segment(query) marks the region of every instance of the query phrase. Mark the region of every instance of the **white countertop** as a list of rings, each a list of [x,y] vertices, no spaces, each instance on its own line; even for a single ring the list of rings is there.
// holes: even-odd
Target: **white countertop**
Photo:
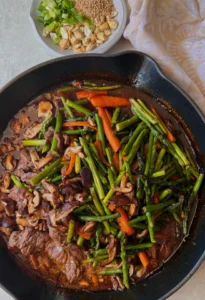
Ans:
[[[33,34],[29,19],[29,12],[31,0],[0,0],[0,88],[16,75],[33,66],[56,57],[55,55],[47,51],[36,39]],[[169,298],[169,300],[205,300],[205,261],[202,265],[190,280],[182,288]],[[108,53],[115,53],[120,51],[133,49],[130,43],[122,38],[117,45],[112,48]],[[12,300],[13,298],[6,293],[0,288],[0,300]]]

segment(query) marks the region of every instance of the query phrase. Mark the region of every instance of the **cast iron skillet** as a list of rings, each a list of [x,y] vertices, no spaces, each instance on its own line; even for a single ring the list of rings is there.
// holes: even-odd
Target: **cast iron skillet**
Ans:
[[[167,101],[177,112],[185,122],[193,135],[202,155],[205,154],[205,141],[204,137],[205,127],[205,118],[197,107],[184,91],[183,91],[165,76],[161,71],[157,64],[151,58],[144,54],[139,52],[125,52],[119,55],[105,56],[90,55],[76,56],[56,59],[39,65],[18,76],[3,88],[0,94],[0,101],[1,105],[0,116],[0,132],[7,126],[8,122],[20,108],[24,106],[32,99],[46,90],[66,81],[78,78],[105,78],[119,82],[133,84],[138,88],[143,90]],[[118,300],[125,299],[130,300],[138,299],[142,300],[146,299],[165,299],[173,293],[187,281],[193,274],[202,262],[205,256],[205,214],[203,209],[204,203],[203,197],[201,192],[197,213],[191,228],[190,234],[186,241],[167,263],[152,277],[143,281],[123,292],[119,291],[109,291],[92,293],[77,291],[66,291],[61,289],[57,289],[53,286],[41,280],[30,275],[20,268],[7,251],[2,242],[0,245],[0,282],[3,288],[12,294],[16,299],[23,300],[71,300],[80,300],[84,299],[95,300],[107,299]],[[203,185],[202,191],[203,192],[205,185]]]

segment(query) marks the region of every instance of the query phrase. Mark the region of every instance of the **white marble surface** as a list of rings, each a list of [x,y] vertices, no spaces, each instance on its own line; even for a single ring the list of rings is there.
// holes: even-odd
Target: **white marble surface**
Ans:
[[[55,56],[46,50],[34,37],[29,20],[29,11],[31,0],[0,0],[0,88],[16,75],[29,68],[35,65],[50,59],[55,58]],[[169,298],[169,300],[205,300],[205,261],[194,275],[182,288]],[[129,49],[133,49],[131,45],[128,41],[121,39],[119,43],[111,49],[108,53],[113,53]],[[12,300],[13,298],[6,293],[0,288],[0,300]]]

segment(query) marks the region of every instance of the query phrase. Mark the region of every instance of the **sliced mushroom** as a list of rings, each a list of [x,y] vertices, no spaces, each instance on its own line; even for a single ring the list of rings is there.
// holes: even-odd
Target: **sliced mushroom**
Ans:
[[[40,159],[38,154],[36,150],[35,149],[31,149],[29,153],[30,153],[30,156],[33,164],[35,168],[37,167],[39,160]]]
[[[37,226],[39,222],[39,218],[35,215],[31,216],[28,216],[27,218],[28,226],[32,227],[36,227]]]
[[[123,176],[121,180],[120,187],[121,188],[125,188],[127,183],[128,177],[130,177],[126,174],[124,175]]]
[[[140,278],[145,274],[146,269],[142,266],[138,271],[137,269],[136,275],[139,279]]]
[[[49,192],[49,193],[53,193],[57,192],[58,194],[58,188],[52,183],[47,182],[45,179],[42,181],[42,184],[45,190]]]
[[[38,118],[45,118],[52,114],[52,110],[53,108],[52,104],[48,101],[41,101],[38,106]]]
[[[75,194],[75,200],[81,202],[83,202],[84,201],[86,196],[87,196],[87,193],[85,192],[81,192],[83,193],[79,193]]]
[[[132,192],[133,190],[133,185],[129,186],[131,185],[128,186],[123,188],[121,187],[117,187],[113,186],[113,189],[114,191],[126,194]]]
[[[34,205],[35,208],[39,206],[40,202],[40,195],[39,191],[35,190],[33,193],[35,197],[34,197],[32,201],[33,201]]]
[[[21,115],[21,123],[23,127],[24,128],[30,121],[29,117],[24,113],[26,112],[22,112]]]
[[[64,156],[68,161],[70,158],[70,153],[73,153],[78,154],[79,157],[84,158],[85,156],[83,152],[82,151],[82,146],[76,146],[72,147],[69,147],[65,150],[64,155]]]
[[[137,214],[138,208],[138,204],[137,200],[133,200],[132,199],[133,203],[131,203],[129,210],[129,215],[131,216],[135,216]]]
[[[122,290],[126,289],[125,288],[125,287],[120,277],[118,276],[116,276],[116,278],[121,289]]]
[[[95,222],[89,221],[91,222],[87,222],[83,227],[81,227],[80,231],[86,233],[91,233],[96,225],[96,222]]]
[[[4,159],[3,161],[3,165],[6,169],[7,170],[11,172],[12,171],[16,168],[17,163],[15,159],[14,159],[12,154],[9,153]]]
[[[57,226],[56,223],[56,212],[54,208],[53,210],[49,211],[48,216],[48,224],[52,226],[52,227],[56,227]]]
[[[0,201],[0,212],[4,211],[4,205],[1,199]]]
[[[33,124],[33,126],[29,127],[24,133],[25,138],[31,139],[33,138],[41,131],[42,125],[41,123],[37,124]]]
[[[95,126],[96,125],[94,121],[90,116],[88,119],[88,121],[91,126]]]
[[[10,174],[6,172],[4,176],[4,188],[7,189],[9,188],[11,182],[11,178]]]
[[[20,218],[16,218],[16,223],[21,226],[26,227],[27,225],[27,219],[26,218],[22,218],[18,217]]]
[[[134,265],[132,264],[130,264],[129,269],[129,275],[130,277],[133,276],[134,272]]]
[[[22,125],[19,119],[15,118],[11,121],[10,125],[11,129],[15,134],[19,134],[22,128]]]
[[[120,195],[115,195],[112,197],[111,198],[109,202],[110,203],[113,205],[115,206],[113,207],[119,207],[127,205],[130,205],[131,204],[131,200],[124,194],[118,194]]]
[[[101,266],[104,266],[112,262],[114,259],[117,253],[117,243],[116,239],[113,235],[109,235],[109,242],[107,248],[109,258],[106,260],[102,262],[101,261]]]
[[[10,235],[12,231],[12,230],[13,229],[9,228],[0,227],[0,231],[7,236],[11,236]]]
[[[40,159],[37,165],[36,169],[38,170],[45,166],[46,165],[51,161],[52,161],[53,157],[53,155],[47,155],[47,156]]]
[[[146,236],[148,232],[147,228],[146,230],[145,228],[142,232],[136,235],[137,238],[140,239]]]
[[[77,207],[79,206],[79,203],[76,201],[71,201],[73,202],[68,202],[63,205],[59,211],[56,216],[56,221],[58,221],[67,216]]]
[[[2,201],[3,206],[4,204],[4,209],[7,215],[8,216],[10,217],[14,215],[15,211],[15,207],[14,202],[13,200],[9,200],[7,201]]]

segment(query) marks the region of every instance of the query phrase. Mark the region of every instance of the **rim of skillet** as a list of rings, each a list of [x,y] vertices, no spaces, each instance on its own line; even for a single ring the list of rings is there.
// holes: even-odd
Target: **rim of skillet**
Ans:
[[[17,75],[12,79],[7,82],[0,90],[0,94],[5,90],[11,86],[12,84],[26,75],[40,68],[58,61],[68,60],[72,60],[76,58],[91,57],[96,57],[109,58],[121,56],[128,54],[134,54],[146,57],[155,67],[159,75],[169,83],[185,97],[188,102],[192,105],[204,123],[205,125],[205,116],[202,112],[198,106],[186,92],[177,84],[166,75],[162,70],[156,61],[150,56],[140,51],[130,50],[124,51],[118,53],[110,54],[99,54],[95,53],[76,55],[71,55],[67,56],[59,57],[43,62],[32,67],[24,71]],[[198,269],[205,259],[205,250],[198,259],[197,263],[194,266],[184,278],[173,288],[168,292],[161,297],[160,300],[164,300],[171,296],[185,284],[194,274]],[[0,288],[1,288],[15,299],[17,299],[15,296],[0,283]],[[149,280],[149,277],[146,279]],[[166,267],[166,262],[165,265]]]

